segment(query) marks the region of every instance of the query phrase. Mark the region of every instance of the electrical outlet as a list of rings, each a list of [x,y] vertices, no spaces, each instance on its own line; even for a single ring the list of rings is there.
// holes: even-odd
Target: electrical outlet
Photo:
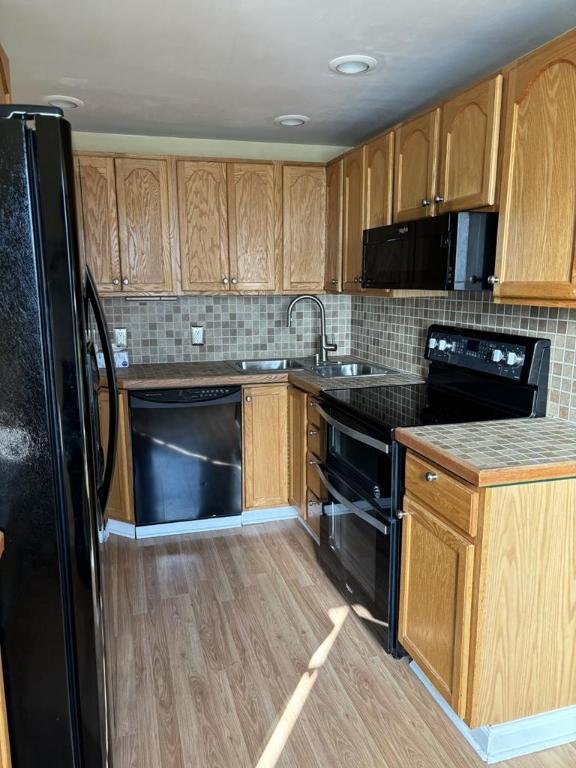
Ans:
[[[113,331],[114,344],[118,346],[127,346],[127,328],[114,328]]]
[[[196,345],[200,346],[205,344],[205,336],[204,327],[200,325],[191,325],[191,331],[192,345]]]

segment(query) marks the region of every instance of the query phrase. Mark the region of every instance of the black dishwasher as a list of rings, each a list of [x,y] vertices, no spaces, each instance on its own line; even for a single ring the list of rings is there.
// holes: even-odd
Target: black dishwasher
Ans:
[[[129,394],[132,442],[135,518],[137,526],[240,515],[242,510],[241,473],[241,387],[206,387],[200,388],[149,390]]]

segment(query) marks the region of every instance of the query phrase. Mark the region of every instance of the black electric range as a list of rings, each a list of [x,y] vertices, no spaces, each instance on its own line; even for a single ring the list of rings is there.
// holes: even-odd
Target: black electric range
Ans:
[[[399,427],[545,416],[546,410],[550,349],[549,340],[434,325],[428,329],[424,354],[429,363],[428,377],[422,383],[324,391],[314,404],[320,417],[325,435],[323,455],[310,458],[319,477],[320,498],[311,501],[321,506],[319,561],[325,570],[390,653],[400,655],[402,651],[397,642],[397,614],[401,525],[399,516],[404,482],[404,448],[394,440],[395,430]]]

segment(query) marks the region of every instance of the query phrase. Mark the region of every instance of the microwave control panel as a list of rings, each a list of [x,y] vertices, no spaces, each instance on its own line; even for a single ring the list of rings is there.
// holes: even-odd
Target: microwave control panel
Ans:
[[[491,374],[514,380],[520,380],[528,357],[528,350],[526,345],[520,343],[470,337],[454,333],[438,331],[430,333],[427,340],[426,357],[430,360],[448,363],[460,367]]]

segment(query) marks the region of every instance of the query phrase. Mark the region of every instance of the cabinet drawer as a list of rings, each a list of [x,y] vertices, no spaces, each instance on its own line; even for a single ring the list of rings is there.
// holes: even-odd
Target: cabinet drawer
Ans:
[[[307,409],[308,417],[308,422],[309,426],[313,424],[313,428],[320,428],[322,421],[320,416],[316,409],[316,401],[312,397],[308,396],[308,405]]]
[[[318,498],[322,498],[324,494],[323,491],[323,487],[320,478],[316,469],[314,463],[318,461],[318,457],[314,456],[312,453],[308,453],[307,458],[307,468],[306,472],[307,482],[307,489],[313,493]]]
[[[434,464],[409,452],[406,461],[405,486],[407,493],[417,498],[442,517],[471,536],[475,536],[477,531],[477,524],[479,500],[479,494],[475,489],[461,482]]]
[[[308,490],[307,493],[307,503],[306,520],[309,526],[318,537],[320,536],[320,522],[322,511],[322,503],[312,491]]]
[[[307,446],[309,452],[320,458],[324,458],[324,435],[322,427],[319,427],[315,424],[309,422],[307,428]]]

